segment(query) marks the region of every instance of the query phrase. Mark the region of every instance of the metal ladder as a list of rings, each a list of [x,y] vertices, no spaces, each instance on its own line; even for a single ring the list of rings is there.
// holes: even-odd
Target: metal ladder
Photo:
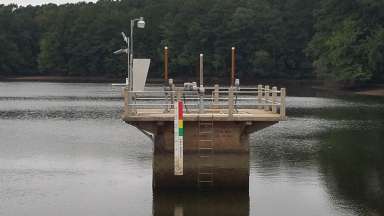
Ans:
[[[214,183],[214,141],[213,137],[214,133],[213,126],[213,115],[211,121],[198,121],[198,134],[199,138],[198,143],[198,185],[201,189],[212,187]]]

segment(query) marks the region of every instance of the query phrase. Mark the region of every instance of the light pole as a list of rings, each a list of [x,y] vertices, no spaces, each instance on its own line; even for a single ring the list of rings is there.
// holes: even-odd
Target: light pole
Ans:
[[[129,71],[128,69],[129,77],[129,87],[132,92],[133,90],[133,31],[135,24],[136,21],[137,23],[137,27],[140,28],[144,28],[145,26],[145,22],[143,17],[139,17],[141,18],[136,18],[131,20],[131,24],[130,39],[130,45],[128,45],[129,55],[128,60],[129,58]]]

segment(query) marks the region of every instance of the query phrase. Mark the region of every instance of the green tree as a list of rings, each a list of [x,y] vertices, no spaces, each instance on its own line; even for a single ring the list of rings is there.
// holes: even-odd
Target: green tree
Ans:
[[[307,48],[307,52],[314,60],[314,64],[319,77],[349,83],[359,83],[368,81],[377,78],[382,79],[384,60],[379,58],[383,55],[383,41],[382,32],[384,20],[384,16],[382,12],[384,9],[384,2],[380,1],[366,0],[357,1],[341,0],[322,0],[320,9],[316,13],[317,20],[315,25],[316,33]]]

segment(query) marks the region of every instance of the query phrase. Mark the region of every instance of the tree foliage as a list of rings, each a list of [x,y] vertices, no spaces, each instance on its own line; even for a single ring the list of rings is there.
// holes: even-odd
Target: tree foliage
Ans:
[[[383,2],[374,0],[203,0],[100,0],[96,3],[85,3],[20,7],[16,5],[0,5],[0,75],[37,75],[90,76],[124,76],[126,56],[113,56],[113,51],[122,47],[121,31],[129,32],[131,18],[144,16],[148,24],[144,30],[135,28],[134,39],[135,57],[147,57],[152,59],[150,77],[160,77],[162,72],[162,48],[168,45],[170,52],[170,71],[172,77],[196,77],[199,52],[205,54],[205,76],[217,79],[228,79],[230,67],[230,50],[233,45],[238,49],[236,60],[240,79],[281,78],[298,79],[313,78],[313,64],[320,78],[357,81],[365,81],[375,79],[383,79],[384,34],[383,23]]]
[[[384,39],[383,35],[384,19],[384,2],[375,0],[322,0],[320,8],[316,12],[316,22],[315,26],[316,32],[308,46],[307,52],[313,57],[316,70],[319,76],[329,79],[334,79],[339,81],[354,82],[363,82],[371,80],[384,80]]]

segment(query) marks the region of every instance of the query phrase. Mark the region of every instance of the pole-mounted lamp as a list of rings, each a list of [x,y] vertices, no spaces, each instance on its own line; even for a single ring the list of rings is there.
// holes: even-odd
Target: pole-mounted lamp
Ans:
[[[127,48],[125,49],[121,49],[114,52],[114,54],[127,54],[127,76],[125,85],[128,86],[130,91],[134,90],[133,89],[133,29],[135,25],[135,22],[137,22],[137,27],[140,28],[145,28],[145,24],[146,24],[143,17],[139,17],[141,18],[136,18],[131,20],[131,26],[130,37],[127,37],[125,33],[121,31],[121,34],[125,43],[127,44]],[[113,84],[116,85],[122,85],[120,84]]]
[[[128,77],[130,77],[129,81],[130,90],[133,90],[133,57],[134,59],[133,52],[133,31],[135,24],[136,21],[137,23],[137,27],[140,28],[145,28],[145,24],[146,24],[143,17],[139,17],[141,18],[136,18],[131,20],[131,24],[130,41],[131,42],[130,47],[130,56],[129,54],[130,62],[129,70],[130,76]]]

